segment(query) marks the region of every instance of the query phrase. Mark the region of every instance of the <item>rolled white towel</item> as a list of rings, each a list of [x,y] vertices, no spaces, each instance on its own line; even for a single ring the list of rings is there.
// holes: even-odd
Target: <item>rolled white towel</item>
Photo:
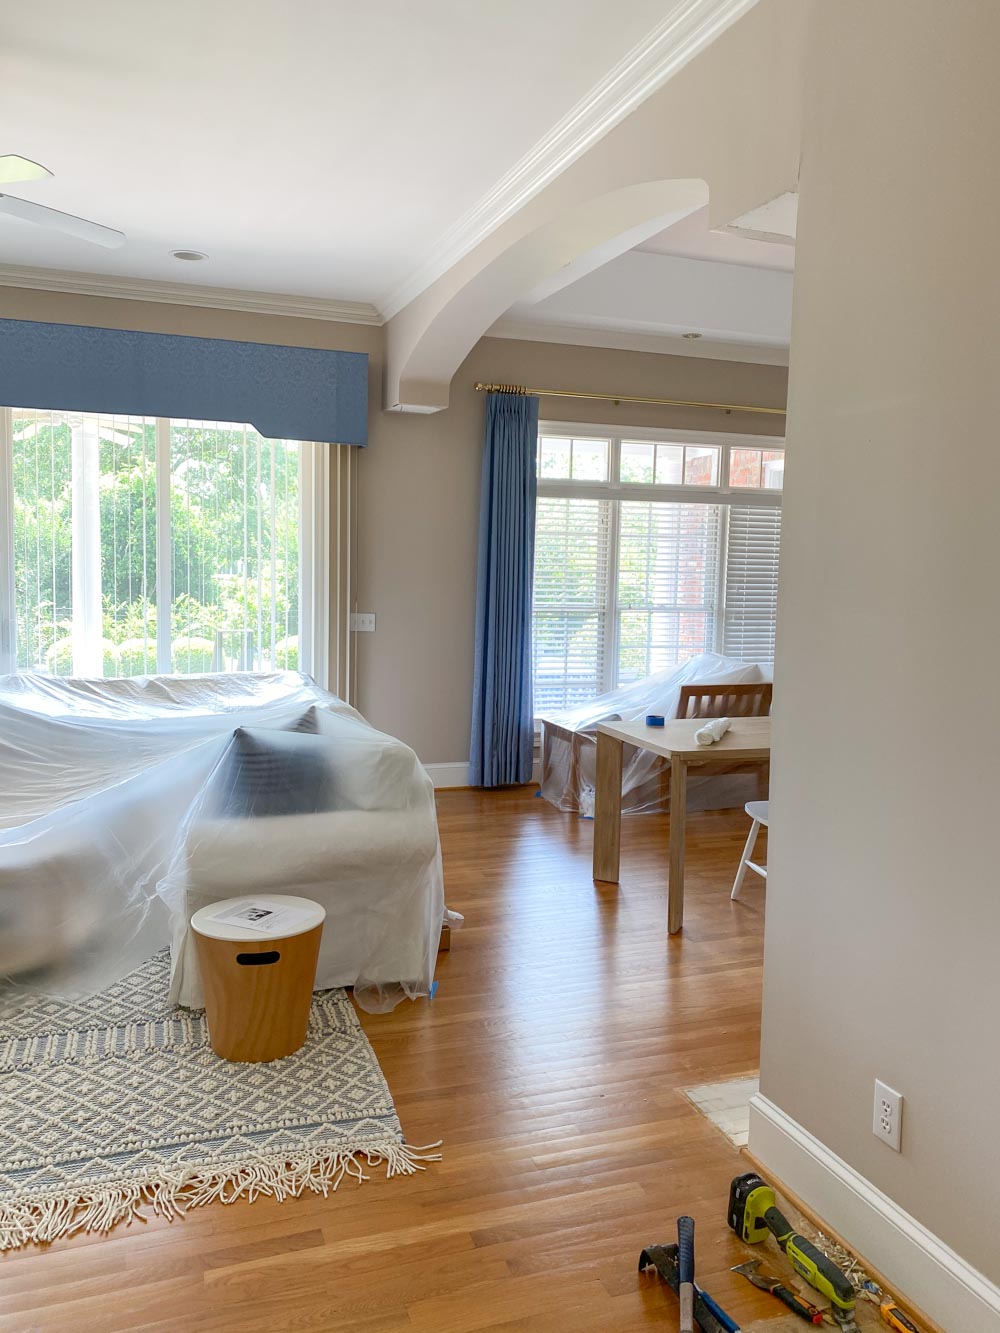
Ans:
[[[696,731],[695,738],[699,746],[709,746],[721,740],[731,726],[730,718],[724,717],[708,721]]]

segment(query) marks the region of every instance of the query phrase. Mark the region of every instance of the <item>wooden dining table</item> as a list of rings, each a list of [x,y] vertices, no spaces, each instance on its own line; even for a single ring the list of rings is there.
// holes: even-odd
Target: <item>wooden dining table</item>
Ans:
[[[680,932],[683,924],[685,838],[688,770],[709,774],[713,767],[766,762],[770,759],[770,717],[736,717],[721,740],[709,746],[698,745],[694,734],[708,719],[669,720],[661,727],[649,727],[643,722],[604,721],[598,725],[597,738],[593,877],[595,881],[618,883],[620,871],[621,820],[623,748],[626,744],[670,759],[668,918],[668,933]]]

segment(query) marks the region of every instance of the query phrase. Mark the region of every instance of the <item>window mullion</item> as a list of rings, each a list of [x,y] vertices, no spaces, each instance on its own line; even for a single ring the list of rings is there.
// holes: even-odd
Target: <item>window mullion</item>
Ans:
[[[169,419],[157,418],[155,424],[155,502],[156,524],[155,538],[156,554],[156,645],[157,673],[169,674],[171,670],[172,644],[171,639],[172,580],[170,424]]]
[[[729,525],[730,507],[728,503],[719,506],[717,555],[718,559],[713,640],[715,653],[723,654],[724,649],[726,610],[726,592],[728,557]]]
[[[603,640],[603,658],[601,666],[601,688],[605,691],[616,688],[618,680],[619,625],[618,602],[618,575],[620,524],[620,505],[618,501],[606,501],[607,513],[607,558],[605,599],[605,620]]]
[[[104,676],[101,545],[100,418],[94,414],[79,414],[71,428],[71,470],[72,510],[71,515],[72,645],[73,674],[79,676]]]
[[[605,691],[616,688],[618,680],[618,658],[620,638],[618,604],[618,571],[620,536],[620,504],[617,498],[610,498],[606,501],[608,532],[607,561],[605,595],[605,622],[603,640],[603,659],[601,665],[601,689]],[[612,485],[617,486],[620,474],[621,438],[617,437],[609,439],[609,478]]]

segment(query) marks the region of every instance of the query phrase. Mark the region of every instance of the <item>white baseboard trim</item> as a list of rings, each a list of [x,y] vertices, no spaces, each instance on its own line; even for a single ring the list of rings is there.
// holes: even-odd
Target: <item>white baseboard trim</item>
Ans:
[[[451,763],[438,763],[424,764],[423,766],[431,778],[435,789],[442,789],[468,787],[470,767],[468,762],[455,762]]]
[[[466,760],[448,763],[432,763],[422,765],[432,779],[435,789],[461,788],[470,786],[470,766]],[[533,766],[531,783],[537,783],[539,779],[539,764],[536,760]]]
[[[753,1096],[750,1106],[749,1152],[788,1187],[897,1286],[899,1291],[947,1330],[974,1329],[979,1333],[1000,1333],[1000,1288],[972,1267],[942,1241],[764,1095]]]

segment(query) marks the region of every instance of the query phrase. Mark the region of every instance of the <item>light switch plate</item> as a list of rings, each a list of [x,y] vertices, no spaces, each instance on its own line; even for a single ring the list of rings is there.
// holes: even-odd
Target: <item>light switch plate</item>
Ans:
[[[359,632],[375,632],[376,626],[376,617],[375,613],[351,613],[350,622],[350,627],[352,631]]]

